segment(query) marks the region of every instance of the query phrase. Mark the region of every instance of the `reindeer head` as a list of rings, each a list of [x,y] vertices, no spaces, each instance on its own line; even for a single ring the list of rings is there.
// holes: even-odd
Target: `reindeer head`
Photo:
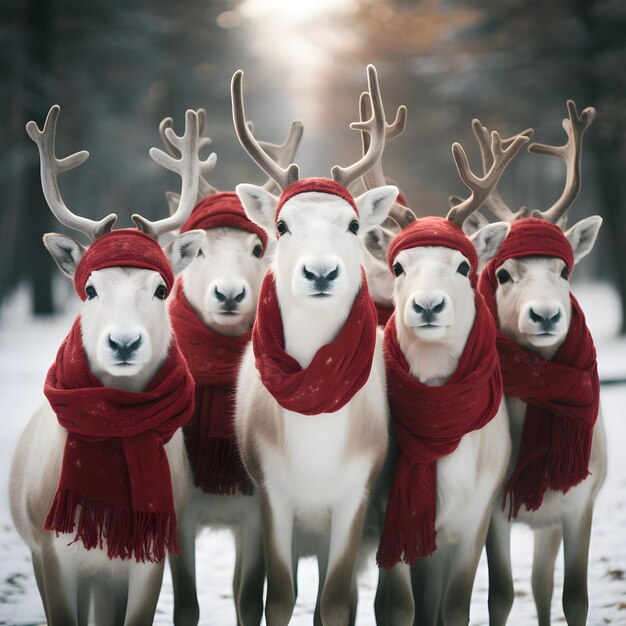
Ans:
[[[178,160],[154,148],[150,152],[151,157],[161,165],[181,175],[182,191],[177,212],[168,218],[153,223],[138,215],[132,215],[138,229],[111,230],[117,216],[113,213],[98,222],[73,214],[63,202],[57,183],[57,174],[77,167],[89,157],[86,150],[59,160],[55,157],[54,146],[59,107],[54,105],[50,110],[42,131],[31,120],[26,127],[28,134],[38,146],[40,154],[42,189],[49,207],[60,223],[87,236],[91,243],[88,248],[67,235],[49,233],[44,236],[44,244],[64,274],[73,279],[77,292],[84,303],[80,312],[83,345],[92,371],[105,385],[143,387],[152,377],[167,354],[171,336],[165,301],[173,282],[173,272],[179,272],[193,260],[204,236],[203,231],[190,231],[177,237],[163,249],[156,243],[159,236],[181,226],[187,218],[195,201],[200,171],[214,168],[215,154],[202,163],[197,157],[198,123],[196,112],[187,111],[184,135],[178,136],[169,128],[169,138],[182,154]]]
[[[279,199],[260,187],[252,185],[237,185],[237,192],[250,219],[260,226],[271,236],[277,236],[277,247],[274,261],[277,289],[282,302],[290,300],[304,306],[332,310],[341,302],[352,303],[361,283],[359,232],[365,232],[385,219],[397,194],[397,188],[392,186],[379,187],[354,198],[347,189],[349,185],[371,168],[384,148],[384,116],[375,68],[368,66],[369,90],[373,104],[372,118],[366,122],[352,124],[353,128],[371,128],[372,141],[366,154],[349,168],[333,167],[331,179],[307,179],[300,181],[298,165],[292,164],[284,169],[271,159],[254,138],[246,122],[242,96],[242,72],[238,71],[233,78],[232,90],[234,123],[240,142],[253,159],[276,182],[283,192]]]
[[[201,176],[196,206],[180,231],[203,229],[206,235],[196,257],[184,272],[183,288],[186,298],[207,326],[222,334],[239,335],[249,330],[253,323],[262,278],[269,264],[268,237],[264,230],[249,220],[235,192],[220,192]],[[288,165],[294,157],[302,135],[303,129],[301,122],[293,122],[283,144],[259,143],[281,165]],[[171,156],[178,157],[178,152],[168,139],[165,130],[171,126],[172,118],[165,118],[160,125],[161,136],[166,149]],[[178,195],[168,191],[166,195],[172,211],[176,210],[179,200]],[[204,131],[206,116],[205,109],[197,109],[201,135]],[[270,179],[263,185],[268,191],[274,188],[274,182]],[[208,137],[201,137],[199,149],[211,141]]]
[[[459,144],[453,144],[453,155],[461,178],[471,191],[470,197],[449,211],[447,218],[432,217],[417,220],[396,237],[389,248],[389,264],[395,276],[394,297],[396,308],[396,320],[399,330],[413,333],[420,341],[443,343],[462,348],[471,330],[475,315],[474,290],[476,286],[478,265],[495,254],[508,233],[509,225],[501,222],[485,226],[470,239],[462,231],[463,222],[481,205],[514,156],[529,139],[519,136],[504,150],[498,133],[493,133],[491,149],[495,159],[493,165],[483,178],[476,177],[470,170],[465,153]]]
[[[568,117],[561,122],[569,140],[562,147],[533,143],[527,147],[530,153],[558,157],[566,163],[566,180],[563,192],[557,201],[546,211],[530,210],[523,207],[513,212],[494,188],[485,203],[494,215],[512,224],[511,234],[497,256],[485,270],[485,279],[490,281],[494,290],[500,328],[516,342],[527,348],[554,352],[564,341],[570,325],[571,307],[569,278],[574,265],[591,251],[603,220],[598,216],[588,217],[562,233],[567,219],[567,213],[579,195],[582,186],[581,165],[583,135],[595,119],[595,109],[588,107],[579,116],[572,100],[567,102]],[[478,120],[473,120],[473,129],[481,151],[483,168],[489,167],[489,157],[485,148],[488,131]],[[532,128],[521,133],[528,137],[532,136]]]

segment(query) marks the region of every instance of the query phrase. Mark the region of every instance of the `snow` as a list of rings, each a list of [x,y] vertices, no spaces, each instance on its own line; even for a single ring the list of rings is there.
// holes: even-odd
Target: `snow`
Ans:
[[[42,390],[44,377],[60,343],[70,327],[77,309],[77,300],[70,295],[69,284],[60,288],[69,303],[66,312],[55,317],[34,319],[28,314],[29,298],[25,290],[21,290],[0,310],[0,395],[3,399],[0,417],[2,426],[0,443],[0,624],[22,625],[43,623],[45,619],[34,579],[28,551],[13,528],[7,500],[7,485],[10,463],[19,436],[30,416],[43,400]],[[595,509],[589,569],[590,608],[588,623],[593,626],[607,624],[626,624],[626,453],[626,421],[623,417],[626,407],[626,337],[614,338],[621,321],[615,293],[606,285],[581,285],[576,290],[597,343],[601,378],[623,381],[602,388],[602,402],[609,442],[609,472]],[[231,594],[231,580],[234,563],[233,541],[227,531],[211,532],[205,530],[198,536],[198,585],[202,624],[226,625],[235,623]],[[537,623],[530,585],[532,534],[526,527],[515,526],[513,533],[512,549],[516,596],[509,624],[524,626]],[[314,561],[308,559],[301,562],[299,570],[299,596],[292,623],[297,626],[311,624],[317,586],[317,570]],[[374,624],[373,604],[377,575],[373,565],[359,578],[360,598],[357,624]],[[476,580],[472,605],[471,625],[487,625],[487,565],[483,556]],[[172,590],[167,567],[155,624],[171,624]],[[563,574],[561,555],[558,560],[552,609],[554,623],[564,623],[560,600]]]

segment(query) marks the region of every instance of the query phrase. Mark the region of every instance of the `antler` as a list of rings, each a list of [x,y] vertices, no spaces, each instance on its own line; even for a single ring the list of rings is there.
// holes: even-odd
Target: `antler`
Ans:
[[[372,98],[370,92],[363,92],[359,99],[360,122],[368,127],[361,128],[362,152],[365,156],[369,148],[374,124],[372,106]],[[393,229],[401,230],[416,219],[416,215],[410,208],[395,202],[390,211],[388,216],[383,224]],[[384,147],[403,132],[406,128],[407,108],[402,104],[397,110],[395,118],[391,124],[387,123],[384,106],[382,111],[384,122]],[[382,153],[370,170],[363,174],[362,179],[364,185],[367,190],[388,184],[382,168]]]
[[[495,186],[483,204],[499,219],[503,221],[512,222],[526,214],[526,208],[522,207],[516,212],[511,209],[504,201]],[[472,129],[479,145],[483,170],[483,174],[487,173],[492,163],[491,147],[491,138],[488,130],[478,118],[472,119]],[[535,131],[531,128],[528,128],[513,137],[502,139],[502,145],[505,149],[512,144],[516,137],[524,136],[530,139]]]
[[[137,214],[132,215],[133,220],[139,229],[151,235],[156,239],[161,235],[181,227],[187,219],[196,203],[199,181],[202,173],[212,171],[215,166],[217,158],[215,153],[211,153],[207,159],[202,161],[198,155],[200,141],[198,114],[192,110],[187,110],[185,118],[185,130],[182,136],[176,135],[172,128],[166,126],[163,131],[172,148],[178,151],[179,159],[156,148],[151,148],[149,153],[152,159],[161,166],[180,175],[181,179],[181,194],[177,210],[170,217],[152,222]]]
[[[364,131],[369,135],[367,149],[359,160],[349,167],[344,168],[336,165],[331,170],[332,179],[347,188],[351,183],[369,171],[381,158],[385,145],[385,118],[376,69],[372,64],[367,67],[369,97],[371,101],[372,114],[369,120],[351,123],[350,128],[357,130]]]
[[[243,71],[239,70],[233,75],[231,87],[233,118],[236,134],[242,146],[249,155],[268,176],[275,181],[279,188],[283,190],[299,179],[299,168],[294,162],[286,167],[282,167],[267,153],[263,147],[255,138],[246,121],[242,89]]]
[[[178,160],[181,156],[180,150],[171,142],[166,133],[166,129],[173,127],[173,118],[168,116],[162,120],[159,126],[159,132],[167,154]],[[212,143],[211,138],[202,136],[206,127],[207,114],[205,108],[198,108],[196,112],[199,130],[198,152],[202,151],[204,148]],[[201,174],[199,177],[199,188],[198,195],[196,202],[208,196],[218,193],[218,189],[211,185]]]
[[[89,153],[84,150],[70,155],[62,159],[57,159],[55,155],[55,146],[56,126],[60,110],[59,105],[54,105],[49,109],[42,131],[34,121],[29,121],[26,125],[26,130],[31,139],[37,144],[40,156],[41,183],[44,196],[51,211],[59,222],[69,228],[86,235],[92,242],[103,235],[110,231],[117,218],[116,214],[111,214],[99,221],[93,220],[73,214],[64,203],[57,184],[57,174],[76,168],[87,160]]]
[[[463,182],[471,191],[470,196],[451,209],[446,218],[461,228],[465,219],[482,205],[494,188],[508,165],[524,144],[528,143],[528,137],[520,135],[514,138],[508,147],[504,148],[502,140],[497,132],[493,131],[491,135],[491,153],[493,157],[493,163],[487,173],[481,178],[477,177],[470,169],[466,154],[461,145],[455,141],[452,147],[453,156],[459,174]]]
[[[301,140],[303,132],[303,124],[299,121],[293,121],[285,140],[281,145],[263,141],[259,141],[258,143],[262,150],[275,162],[282,167],[287,167],[293,160]],[[263,186],[267,191],[272,191],[276,185],[275,181],[270,177]],[[247,123],[251,133],[253,132],[253,126],[251,121]]]
[[[566,144],[559,146],[554,146],[536,143],[529,145],[528,149],[531,153],[550,156],[555,156],[565,161],[567,169],[565,187],[559,199],[546,211],[533,210],[532,215],[556,224],[567,212],[578,196],[582,187],[581,174],[581,161],[583,137],[584,133],[594,121],[596,114],[595,108],[591,107],[585,108],[579,117],[574,100],[567,100],[568,117],[563,120],[562,125],[568,137]]]

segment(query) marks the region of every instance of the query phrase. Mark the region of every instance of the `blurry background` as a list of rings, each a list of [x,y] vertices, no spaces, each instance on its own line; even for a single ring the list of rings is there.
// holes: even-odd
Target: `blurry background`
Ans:
[[[418,214],[444,214],[449,193],[467,193],[457,176],[450,153],[452,140],[462,141],[478,169],[477,151],[470,128],[470,120],[477,115],[488,127],[509,134],[532,125],[537,142],[565,143],[560,121],[566,115],[565,100],[573,97],[580,109],[593,104],[599,117],[585,136],[583,189],[569,223],[596,212],[606,219],[592,260],[582,264],[576,274],[611,282],[626,298],[626,273],[621,253],[626,237],[626,71],[626,2],[619,0],[413,0],[128,0],[120,3],[109,0],[4,0],[0,28],[0,117],[0,198],[0,303],[22,283],[31,290],[33,313],[49,314],[70,292],[42,246],[41,233],[59,229],[40,194],[38,151],[23,129],[29,118],[42,124],[50,104],[61,104],[57,152],[61,156],[84,148],[92,152],[88,163],[60,177],[64,200],[75,212],[96,218],[116,210],[121,225],[129,225],[131,211],[157,216],[167,212],[163,191],[177,188],[178,180],[148,159],[148,147],[159,144],[158,121],[171,114],[180,130],[185,108],[206,106],[219,165],[210,178],[220,188],[264,180],[237,143],[232,127],[229,88],[232,72],[244,68],[247,111],[259,138],[281,141],[292,119],[302,119],[306,129],[298,160],[306,175],[328,175],[332,164],[352,162],[360,151],[360,139],[347,125],[356,118],[358,95],[366,87],[365,64],[377,65],[389,117],[401,102],[409,107],[408,131],[388,148],[384,170],[397,181]],[[545,208],[562,192],[565,166],[558,160],[524,154],[511,167],[499,188],[511,205]]]

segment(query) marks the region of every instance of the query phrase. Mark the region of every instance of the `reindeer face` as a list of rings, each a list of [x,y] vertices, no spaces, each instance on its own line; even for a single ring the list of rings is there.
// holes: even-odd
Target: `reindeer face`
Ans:
[[[337,299],[353,299],[360,286],[359,247],[358,231],[360,224],[357,216],[351,206],[341,198],[327,194],[305,193],[297,196],[285,204],[281,211],[277,225],[279,235],[275,264],[278,284],[289,287],[291,297],[308,306],[321,307],[332,307]]]
[[[154,355],[166,355],[171,333],[167,315],[165,298],[166,290],[162,277],[156,271],[133,268],[115,267],[93,271],[86,285],[88,299],[84,302],[81,312],[81,324],[84,347],[93,373],[98,377],[102,373],[117,377],[138,376],[144,368],[152,363]]]
[[[233,326],[243,325],[249,328],[253,322],[262,277],[268,265],[268,254],[263,255],[263,248],[259,235],[234,228],[214,228],[206,231],[206,236],[197,256],[185,272],[184,285],[185,294],[192,305],[208,325]]]
[[[422,341],[433,342],[452,342],[469,333],[474,317],[474,293],[468,277],[469,261],[461,252],[443,247],[426,246],[404,250],[395,259],[394,270],[397,275],[394,287],[394,298],[396,305],[396,313],[407,327]]]

